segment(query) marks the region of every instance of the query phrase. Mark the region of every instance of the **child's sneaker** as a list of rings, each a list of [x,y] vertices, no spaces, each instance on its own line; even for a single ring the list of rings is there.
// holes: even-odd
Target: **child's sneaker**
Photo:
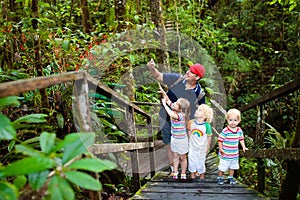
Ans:
[[[174,170],[174,168],[171,164],[170,167],[171,172],[175,171]]]
[[[174,171],[171,175],[174,180],[178,179],[178,173],[174,173]]]
[[[181,179],[186,179],[186,174],[181,174]]]
[[[219,185],[223,185],[224,184],[224,180],[223,177],[217,177],[217,182]]]
[[[231,184],[236,184],[236,182],[234,178],[233,177],[229,177],[228,179],[228,183]]]

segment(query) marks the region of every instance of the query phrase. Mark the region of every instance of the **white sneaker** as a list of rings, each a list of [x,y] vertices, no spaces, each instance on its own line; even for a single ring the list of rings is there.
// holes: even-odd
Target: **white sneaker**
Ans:
[[[174,171],[174,167],[170,165],[171,171],[172,173]]]

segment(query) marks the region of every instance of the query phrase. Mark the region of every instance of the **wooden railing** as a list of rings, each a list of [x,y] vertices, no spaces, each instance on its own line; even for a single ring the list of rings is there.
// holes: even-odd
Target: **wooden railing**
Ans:
[[[258,170],[258,191],[263,192],[265,189],[265,168],[263,160],[265,158],[272,158],[270,159],[276,158],[282,160],[291,160],[295,161],[299,163],[300,159],[300,130],[296,130],[296,136],[293,143],[292,148],[284,149],[263,149],[264,137],[265,113],[264,111],[267,103],[279,98],[283,97],[300,89],[300,78],[295,80],[278,89],[268,93],[240,108],[241,111],[243,112],[247,111],[251,109],[257,109],[257,121],[255,137],[255,141],[256,147],[255,149],[251,149],[246,152],[244,156],[251,158],[257,158],[258,167],[257,172]],[[292,177],[296,177],[299,175],[295,173]],[[296,113],[299,108],[295,108]],[[243,155],[242,151],[239,155]]]
[[[2,83],[0,85],[0,98],[9,96],[18,95],[25,92],[32,91],[49,87],[60,84],[69,83],[67,84],[73,83],[75,100],[73,108],[73,112],[76,112],[78,131],[89,132],[93,131],[91,115],[90,114],[90,100],[88,94],[92,90],[105,96],[111,99],[119,105],[119,106],[124,108],[127,125],[128,129],[129,143],[123,143],[95,144],[89,149],[94,155],[115,152],[122,152],[126,151],[130,152],[134,188],[136,191],[141,187],[138,154],[140,149],[148,149],[149,155],[149,161],[151,177],[155,175],[154,149],[155,143],[153,140],[152,118],[138,106],[124,99],[117,93],[113,90],[92,77],[87,73],[83,71],[77,71],[75,72],[69,72],[60,74],[15,81]],[[145,125],[148,130],[148,135],[147,140],[143,142],[139,142],[137,136],[136,127],[137,125],[134,118],[135,114],[145,117],[147,124]]]
[[[94,144],[90,151],[95,155],[104,153],[130,151],[133,180],[133,184],[136,191],[141,187],[139,169],[139,161],[138,156],[139,150],[148,149],[149,155],[149,161],[151,177],[155,175],[155,162],[154,148],[157,143],[153,139],[153,125],[151,116],[137,106],[138,102],[133,103],[123,99],[118,93],[113,90],[92,77],[84,71],[79,71],[75,72],[70,72],[54,75],[10,82],[0,83],[0,98],[9,96],[18,95],[25,92],[49,87],[60,84],[69,83],[74,83],[74,90],[75,102],[73,107],[78,115],[78,131],[83,131],[88,132],[93,131],[90,110],[90,100],[88,94],[92,90],[114,100],[119,106],[124,107],[126,120],[128,127],[129,143],[124,143]],[[252,109],[257,109],[257,124],[256,128],[255,141],[257,148],[248,150],[245,154],[240,155],[252,158],[257,158],[258,164],[258,191],[263,192],[265,188],[265,169],[263,163],[263,158],[274,158],[300,161],[300,133],[297,133],[293,146],[298,148],[282,149],[260,149],[263,143],[264,121],[265,117],[263,112],[266,103],[278,98],[299,90],[300,86],[300,78],[282,87],[263,96],[239,109],[243,112]],[[147,124],[142,126],[147,128],[148,134],[146,141],[140,142],[137,136],[136,131],[140,125],[135,122],[134,114],[139,114],[146,119]],[[212,101],[213,108],[224,114],[225,110],[220,107],[216,102]],[[299,175],[295,173],[295,178]]]

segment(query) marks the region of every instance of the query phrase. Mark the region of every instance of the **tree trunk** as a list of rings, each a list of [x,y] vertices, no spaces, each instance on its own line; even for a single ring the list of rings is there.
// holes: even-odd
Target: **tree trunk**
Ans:
[[[115,0],[115,15],[116,21],[121,21],[125,20],[126,10],[126,0]]]
[[[165,26],[165,22],[164,24],[162,9],[163,9],[161,0],[150,0],[150,4],[151,16],[152,20],[156,26],[158,31],[159,35],[155,34],[155,38],[159,41],[161,42],[161,49],[158,49],[157,52],[157,62],[163,64],[163,71],[166,72],[170,72],[169,55],[167,51],[166,31]]]
[[[81,5],[82,17],[82,21],[83,29],[84,33],[88,33],[92,30],[91,29],[89,22],[89,15],[88,4],[87,0],[81,0]]]
[[[122,61],[122,66],[123,70],[126,69],[126,73],[125,73],[121,76],[120,81],[121,83],[126,85],[127,86],[123,89],[123,93],[128,97],[130,101],[135,101],[135,85],[133,71],[132,62],[131,64],[130,60],[126,60],[124,59],[123,63]]]
[[[16,48],[15,47],[16,42],[13,40],[7,40],[3,47],[0,50],[1,54],[3,54],[3,58],[2,58],[0,67],[4,70],[13,69],[14,53]],[[11,19],[9,19],[9,13],[14,13],[16,12],[15,5],[14,1],[9,1],[9,6],[8,3],[6,1],[2,1],[4,2],[1,2],[2,10],[2,15],[3,21],[11,21]],[[11,28],[7,26],[6,26],[2,28],[5,35],[7,31],[8,32],[9,32]],[[17,23],[16,19],[13,19],[14,22]]]
[[[38,0],[32,0],[32,8],[31,6],[32,12],[32,18],[33,16],[32,23],[33,29],[36,30],[34,37],[34,56],[36,61],[35,66],[37,73],[38,76],[43,76],[43,68],[41,60],[40,47],[40,41],[39,36],[37,32],[38,26],[38,21],[37,19],[39,15],[38,8]],[[42,101],[42,106],[43,108],[47,108],[49,107],[49,103],[47,93],[46,88],[42,88],[44,89],[40,89],[40,93]]]
[[[141,13],[141,7],[140,9],[141,5],[141,1],[140,0],[136,0],[136,11],[139,16]]]
[[[116,31],[119,32],[123,32],[124,29],[126,29],[125,17],[126,13],[126,0],[115,0],[115,18],[118,23],[118,25]]]
[[[300,191],[300,180],[299,173],[300,165],[300,161],[293,160],[289,160],[291,161],[288,161],[287,173],[284,181],[281,187],[280,200],[284,200],[288,199],[291,200],[295,200],[297,199],[297,195]],[[300,148],[300,95],[298,98],[298,111],[296,125],[296,131],[292,147],[295,148]]]
[[[127,85],[126,86],[123,90],[123,93],[132,101],[136,100],[135,99],[135,94],[133,72],[132,63],[129,61],[131,60],[124,59],[122,62],[122,66],[119,66],[118,64],[118,72],[119,70],[122,74],[122,76],[119,81],[123,84]],[[118,28],[117,29],[118,32],[123,32],[124,29],[126,25],[124,22],[126,19],[125,20],[126,10],[126,0],[115,0],[115,17],[119,24]],[[126,70],[125,73],[121,72],[125,70]]]

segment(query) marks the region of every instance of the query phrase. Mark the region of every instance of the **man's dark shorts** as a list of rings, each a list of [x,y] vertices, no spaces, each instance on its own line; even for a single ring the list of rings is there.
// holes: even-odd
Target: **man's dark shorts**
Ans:
[[[170,121],[166,120],[166,118],[164,117],[160,117],[160,128],[162,136],[163,143],[165,144],[169,144],[171,140],[171,125]]]

